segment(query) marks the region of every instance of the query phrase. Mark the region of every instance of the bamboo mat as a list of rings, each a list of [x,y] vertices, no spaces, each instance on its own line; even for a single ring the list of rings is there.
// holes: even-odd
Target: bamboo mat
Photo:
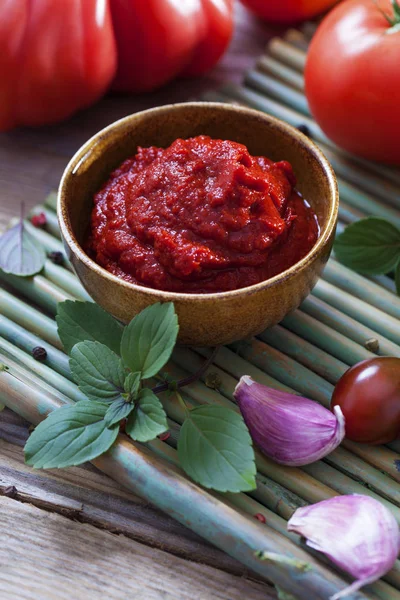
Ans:
[[[123,453],[128,451],[128,441],[119,442],[117,455],[96,461],[96,465],[258,572],[281,584],[279,572],[270,565],[257,561],[242,547],[257,549],[261,544],[272,549],[285,547],[287,554],[304,558],[304,549],[298,537],[286,533],[286,521],[297,507],[339,494],[360,493],[377,498],[391,510],[400,524],[400,445],[400,440],[382,447],[372,447],[347,441],[325,459],[301,468],[284,467],[257,455],[257,490],[248,494],[211,494],[190,483],[177,468],[175,446],[182,417],[176,404],[165,398],[171,434],[168,440],[150,442],[142,457],[142,446],[129,444],[141,469],[146,456],[146,476],[154,475],[159,479],[146,487],[135,473],[119,470]],[[201,380],[181,390],[189,407],[209,402],[233,407],[232,393],[239,377],[247,373],[261,383],[295,391],[328,406],[334,385],[347,368],[358,361],[378,355],[400,356],[400,299],[396,296],[393,280],[387,276],[365,278],[342,266],[332,257],[314,290],[298,309],[279,324],[254,338],[221,348],[213,364]],[[324,135],[310,116],[303,92],[303,69],[308,43],[314,27],[307,24],[302,31],[290,30],[284,39],[273,39],[253,70],[247,73],[243,85],[230,85],[204,96],[208,100],[242,103],[263,110],[296,126],[305,126],[332,163],[338,176],[341,200],[339,216],[339,230],[352,221],[370,214],[383,216],[400,225],[400,171],[350,156],[336,148]],[[16,398],[25,393],[23,416],[33,415],[30,405],[43,399],[32,385],[37,384],[57,406],[57,398],[76,399],[79,394],[70,374],[67,357],[62,353],[54,319],[57,303],[69,298],[89,299],[67,261],[61,267],[48,260],[42,273],[29,279],[0,274],[3,287],[0,291],[0,361],[13,365],[19,385],[10,393],[4,373],[0,373],[0,398],[11,408],[17,409]],[[323,587],[307,572],[297,579],[290,570],[284,572],[297,597],[306,600],[327,598],[326,590],[335,591],[345,584],[324,559],[313,554],[308,559],[327,586]],[[55,210],[55,195],[51,196],[33,212],[46,212],[46,230],[36,229],[27,221],[26,228],[50,251],[63,251]],[[196,371],[211,351],[205,349],[176,348],[168,368],[173,377],[180,378]],[[392,572],[363,592],[348,597],[354,600],[368,597],[386,600],[400,600],[400,564],[398,560]],[[49,356],[43,365],[30,358],[32,347],[44,344]],[[186,499],[186,506],[178,506],[178,499]]]

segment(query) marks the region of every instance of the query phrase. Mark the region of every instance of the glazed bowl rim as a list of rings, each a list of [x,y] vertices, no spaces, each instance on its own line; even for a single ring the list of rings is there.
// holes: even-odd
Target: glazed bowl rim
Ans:
[[[331,237],[335,229],[337,220],[339,199],[337,183],[333,169],[326,157],[315,143],[293,126],[268,114],[251,108],[216,102],[186,102],[163,105],[131,114],[115,121],[99,131],[83,144],[73,156],[67,165],[63,173],[58,191],[57,208],[58,219],[63,241],[68,247],[71,253],[87,267],[109,281],[130,290],[157,297],[160,302],[179,301],[203,302],[207,300],[226,299],[254,294],[268,288],[276,286],[307,267],[319,254]],[[227,291],[206,293],[190,293],[166,291],[129,282],[111,273],[99,265],[86,254],[74,235],[64,200],[64,189],[69,179],[89,155],[93,145],[116,129],[124,126],[144,114],[168,113],[188,107],[197,108],[206,108],[245,114],[263,119],[269,122],[279,130],[284,131],[293,137],[315,157],[321,166],[328,181],[330,190],[329,199],[329,209],[325,229],[319,237],[316,243],[306,255],[287,269],[270,278],[249,286]]]

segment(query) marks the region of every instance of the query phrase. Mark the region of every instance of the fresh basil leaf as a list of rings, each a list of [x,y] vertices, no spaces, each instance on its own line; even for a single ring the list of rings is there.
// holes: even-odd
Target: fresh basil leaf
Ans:
[[[104,419],[107,427],[111,427],[116,424],[121,422],[121,420],[126,419],[133,410],[135,406],[132,401],[127,401],[122,397],[115,401],[110,404],[107,411]]]
[[[158,303],[144,309],[134,318],[124,330],[121,343],[121,355],[126,365],[134,372],[140,371],[143,378],[149,378],[153,376],[163,367],[170,357],[178,335],[178,322],[173,303]]]
[[[336,256],[341,263],[360,273],[370,275],[387,273],[395,268],[400,256],[400,230],[394,225],[385,219],[377,217],[367,217],[347,226],[343,233],[337,236],[334,247]]]
[[[84,341],[97,341],[103,343],[119,355],[120,350],[120,345],[123,329],[122,325],[109,314],[96,304],[91,302],[72,301],[68,300],[58,304],[56,320],[58,327],[58,333],[65,350],[69,354],[76,343]]]
[[[397,264],[395,271],[395,282],[397,294],[400,296],[400,258],[399,261]]]
[[[141,380],[141,374],[137,372],[135,373],[129,373],[125,380],[124,385],[124,389],[126,393],[130,394],[132,399],[136,399],[138,393]]]
[[[103,402],[112,402],[120,398],[124,390],[124,384],[126,373],[121,359],[111,350],[106,346],[98,342],[88,341],[77,343],[72,349],[70,357],[70,366],[72,374],[81,391],[91,400]]]
[[[168,429],[168,426],[165,412],[161,403],[157,396],[149,388],[144,388],[139,393],[135,408],[128,418],[126,426],[126,432],[134,441],[145,442],[152,440]]]
[[[37,242],[31,234],[27,232],[22,221],[8,230],[0,237],[0,268],[6,273],[10,273],[19,276],[31,276],[41,271],[46,260],[46,254],[44,249],[39,242]]]
[[[230,409],[214,405],[204,405],[192,409],[184,422],[180,432],[178,443],[178,453],[181,466],[190,477],[205,487],[210,488],[223,492],[236,492],[252,490],[256,488],[255,477],[256,471],[254,454],[250,435],[242,417],[237,413]]]
[[[37,468],[57,468],[73,466],[91,460],[107,451],[115,441],[119,430],[118,426],[107,428],[104,417],[108,408],[107,404],[88,401],[81,401],[73,405],[62,407],[49,414],[47,418],[37,426],[30,436],[25,446],[25,459],[27,464]]]

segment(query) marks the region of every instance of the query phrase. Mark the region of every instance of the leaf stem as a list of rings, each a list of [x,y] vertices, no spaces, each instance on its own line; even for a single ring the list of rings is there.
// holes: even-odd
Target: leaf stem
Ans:
[[[177,389],[175,392],[175,393],[180,405],[183,409],[186,416],[188,416],[188,415],[190,411],[181,395]]]
[[[201,378],[201,377],[212,363],[214,360],[220,347],[221,346],[216,346],[211,354],[208,358],[197,371],[190,375],[176,382],[176,388],[179,389],[196,381]],[[165,382],[156,386],[152,389],[154,395],[170,389],[170,383]]]

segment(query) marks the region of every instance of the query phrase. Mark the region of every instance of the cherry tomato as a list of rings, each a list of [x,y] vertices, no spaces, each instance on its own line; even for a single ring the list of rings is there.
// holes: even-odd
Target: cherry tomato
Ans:
[[[346,437],[352,441],[374,444],[386,443],[395,439],[400,433],[400,358],[390,357],[378,357],[360,362],[352,367],[341,377],[336,386],[332,397],[331,406],[339,405],[345,417]]]
[[[400,165],[400,79],[397,75],[400,63],[400,7],[397,0],[372,0],[345,0],[332,10],[322,22],[310,44],[305,72],[306,94],[313,116],[324,132],[336,143],[348,151],[371,159]]]
[[[301,21],[315,16],[324,12],[334,5],[339,0],[241,0],[243,4],[249,8],[260,17],[268,21],[279,23],[291,23]]]

